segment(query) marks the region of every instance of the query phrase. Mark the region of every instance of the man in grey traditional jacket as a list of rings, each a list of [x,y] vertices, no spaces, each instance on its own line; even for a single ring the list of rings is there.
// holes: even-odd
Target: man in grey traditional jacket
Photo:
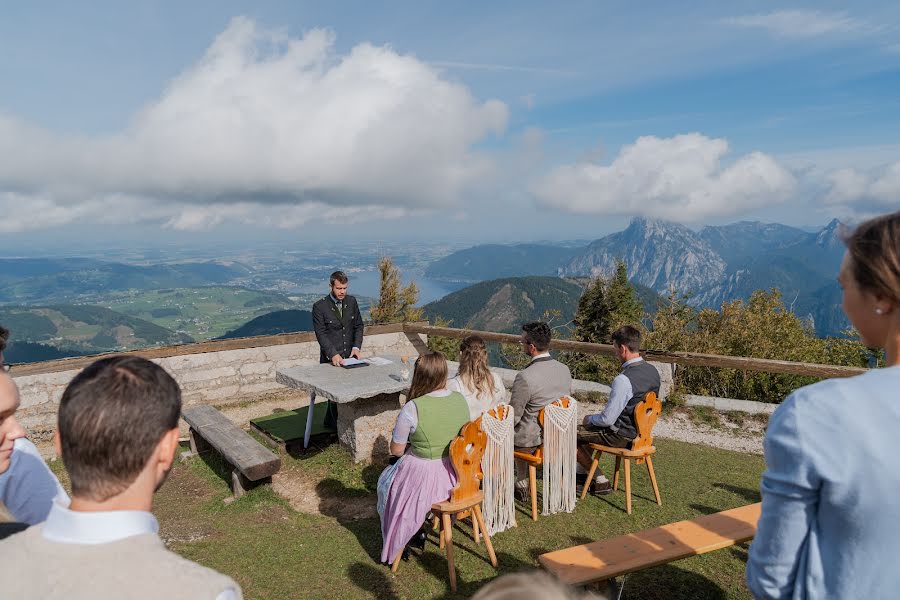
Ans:
[[[510,403],[514,410],[515,432],[513,441],[517,451],[532,452],[542,444],[542,432],[538,419],[540,409],[563,396],[571,395],[572,378],[568,367],[552,358],[549,351],[552,334],[549,326],[542,322],[529,322],[522,326],[522,335],[520,341],[523,352],[531,358],[530,363],[517,374],[512,387]],[[516,460],[517,480],[516,484],[518,496],[523,497],[528,487],[528,472],[526,463]]]
[[[3,598],[40,598],[44,600],[170,599],[241,600],[240,587],[228,577],[183,558],[168,550],[158,535],[158,523],[150,511],[154,492],[162,485],[171,467],[178,446],[181,397],[179,386],[160,366],[136,356],[119,356],[96,361],[75,377],[65,391],[60,402],[56,444],[71,480],[72,496],[70,507],[55,502],[45,522],[0,541],[0,579]]]

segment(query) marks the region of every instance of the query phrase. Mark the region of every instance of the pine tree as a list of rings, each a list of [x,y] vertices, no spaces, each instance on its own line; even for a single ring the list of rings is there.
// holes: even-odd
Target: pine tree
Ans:
[[[606,287],[605,296],[606,313],[608,321],[608,332],[602,342],[609,343],[612,332],[624,325],[629,325],[640,327],[644,313],[642,304],[637,297],[635,289],[628,279],[627,269],[624,261],[618,260],[617,264],[616,273],[611,279]]]
[[[415,307],[418,297],[418,289],[414,281],[401,290],[401,280],[399,270],[394,266],[391,257],[383,257],[378,266],[380,273],[380,293],[378,301],[370,310],[370,318],[373,323],[392,323],[410,321],[417,321],[421,319],[423,311]]]

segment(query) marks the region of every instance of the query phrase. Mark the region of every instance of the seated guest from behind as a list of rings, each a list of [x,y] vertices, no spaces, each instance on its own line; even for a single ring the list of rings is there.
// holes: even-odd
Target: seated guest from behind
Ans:
[[[457,478],[449,457],[449,445],[469,419],[469,410],[463,394],[447,389],[448,363],[441,353],[431,352],[422,355],[417,359],[406,403],[398,416],[392,435],[390,454],[403,457],[394,468],[393,477],[385,503],[382,518],[383,548],[380,561],[390,564],[420,529],[433,504],[447,500],[456,484]]]
[[[4,372],[0,372],[0,477],[9,470],[15,451],[15,442],[23,437],[25,432],[16,419],[15,414],[20,402],[18,389],[11,377]],[[24,529],[27,525],[20,522],[9,510],[0,498],[0,539]]]
[[[64,504],[69,504],[68,496],[46,464],[34,444],[24,437],[15,438],[13,451],[6,470],[0,469],[0,501],[4,504],[14,520],[30,525],[39,523],[45,520],[55,497]],[[19,393],[14,381],[4,373],[0,377],[0,394],[5,395],[9,401],[14,396],[18,405]],[[3,364],[3,353],[9,333],[5,328],[0,327],[0,364]]]
[[[178,444],[181,397],[179,386],[160,366],[140,357],[122,356],[95,361],[73,379],[61,397],[56,444],[70,478],[73,495],[69,509],[55,502],[46,521],[0,542],[0,581],[10,598],[72,599],[145,598],[232,600],[241,598],[240,588],[229,578],[185,559],[166,549],[158,534],[158,523],[150,511],[154,494],[170,471]]]
[[[530,322],[522,326],[521,346],[524,353],[531,358],[530,363],[518,373],[512,386],[510,404],[512,405],[515,431],[514,445],[517,451],[532,452],[542,445],[542,431],[539,421],[539,415],[542,408],[564,396],[570,395],[572,380],[568,367],[552,358],[549,351],[552,334],[549,326],[542,322]],[[516,459],[516,490],[520,500],[526,500],[529,483],[527,463]]]
[[[469,408],[470,419],[474,420],[490,409],[506,401],[506,390],[499,375],[491,371],[488,365],[488,355],[484,341],[479,336],[468,336],[462,340],[459,350],[459,370],[457,376],[449,380],[447,388],[452,391],[459,391],[465,398]]]
[[[635,408],[644,398],[648,392],[660,393],[660,376],[656,368],[643,360],[639,353],[641,341],[641,333],[636,327],[626,325],[616,330],[612,335],[612,340],[617,359],[622,365],[622,372],[613,379],[608,401],[603,411],[598,414],[585,416],[578,432],[578,441],[581,445],[592,443],[617,448],[628,448],[637,436],[637,432],[634,414]],[[605,494],[612,490],[608,479],[597,470],[592,487],[592,493]],[[589,469],[591,464],[591,453],[589,447],[581,446],[578,452],[578,461],[585,469]]]
[[[756,535],[749,549],[746,581],[755,598],[819,598],[856,599],[897,598],[900,593],[900,569],[896,568],[900,549],[900,475],[896,462],[900,451],[900,276],[900,211],[861,223],[846,240],[847,250],[837,279],[843,290],[843,309],[865,346],[885,350],[885,366],[854,377],[826,380],[797,389],[784,400],[770,418],[764,441],[766,467],[761,484],[762,507]]]

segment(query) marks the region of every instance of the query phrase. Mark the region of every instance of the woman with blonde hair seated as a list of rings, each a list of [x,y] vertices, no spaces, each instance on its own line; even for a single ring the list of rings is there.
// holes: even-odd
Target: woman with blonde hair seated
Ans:
[[[499,375],[491,371],[488,365],[488,356],[486,346],[482,338],[473,335],[462,339],[459,350],[459,370],[457,376],[448,381],[448,389],[459,392],[465,397],[469,410],[470,417],[473,421],[490,409],[507,400],[507,392]]]
[[[749,551],[747,581],[754,598],[896,598],[900,587],[900,572],[895,565],[900,552],[900,473],[895,461],[900,452],[900,402],[897,394],[900,387],[900,211],[861,223],[846,239],[847,250],[837,279],[843,291],[843,309],[865,346],[885,350],[885,366],[854,377],[825,380],[796,390],[772,413],[763,445],[767,467],[761,482],[762,507],[757,533]]]
[[[469,419],[469,411],[464,397],[460,393],[447,390],[448,365],[444,356],[437,352],[430,352],[417,358],[406,403],[398,416],[392,435],[390,453],[401,458],[382,473],[378,485],[383,540],[382,563],[391,563],[420,529],[433,504],[447,500],[458,481],[449,457],[449,445]]]

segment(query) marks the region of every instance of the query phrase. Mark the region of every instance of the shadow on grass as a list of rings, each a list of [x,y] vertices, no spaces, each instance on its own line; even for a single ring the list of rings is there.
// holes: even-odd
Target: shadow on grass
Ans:
[[[332,433],[325,433],[313,436],[310,439],[309,447],[304,448],[302,439],[285,444],[285,450],[291,457],[300,461],[307,460],[314,457],[323,451],[329,446],[338,442],[337,434]]]
[[[399,600],[400,596],[395,591],[387,568],[386,567],[358,562],[349,566],[347,570],[348,579],[355,585],[364,591],[371,594],[379,600]]]
[[[724,490],[741,497],[749,503],[756,503],[761,501],[761,496],[758,489],[751,489],[724,483],[714,483],[713,486],[719,489]]]
[[[703,575],[669,564],[633,573],[626,576],[624,580],[624,592],[621,598],[648,600],[721,600],[728,598],[728,594],[716,583]],[[619,585],[623,584],[623,578],[618,578]]]
[[[446,586],[444,594],[434,597],[439,600],[457,600],[461,598],[468,598],[475,594],[478,590],[498,576],[524,570],[533,570],[534,566],[521,560],[513,555],[503,552],[496,552],[498,563],[496,575],[476,580],[467,579],[467,573],[456,563],[457,592],[450,591],[448,562],[444,553],[434,552],[427,552],[419,557],[419,562],[422,567],[436,578],[443,581]],[[479,547],[484,551],[481,556],[491,569],[486,549],[483,544]],[[458,550],[459,546],[454,543],[454,550]],[[540,549],[538,553],[543,553],[548,550]]]

